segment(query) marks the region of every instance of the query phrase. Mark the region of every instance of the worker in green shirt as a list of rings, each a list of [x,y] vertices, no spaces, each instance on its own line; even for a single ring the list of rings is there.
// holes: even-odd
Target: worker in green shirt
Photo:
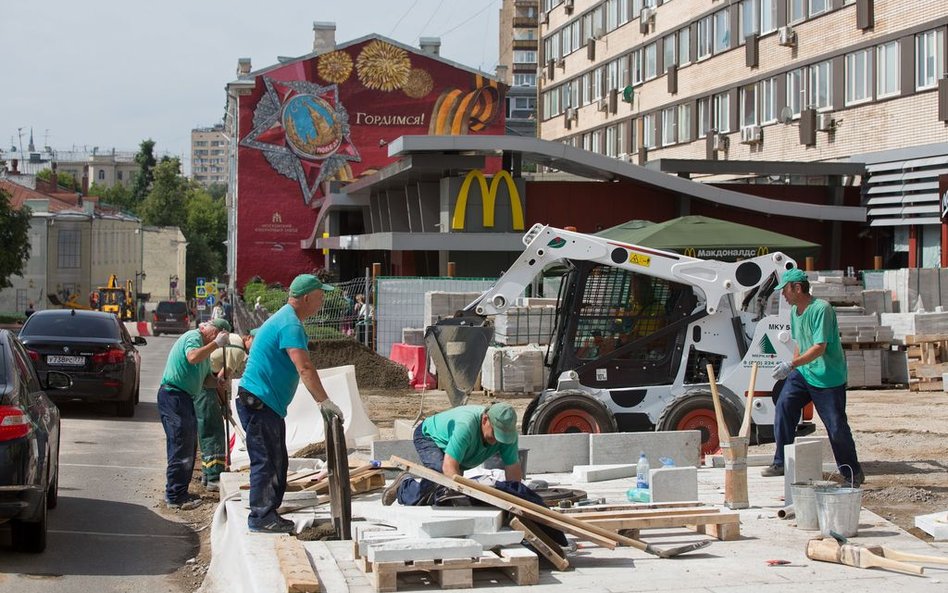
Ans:
[[[189,497],[188,489],[194,467],[197,432],[197,423],[194,401],[202,396],[205,377],[210,373],[210,357],[212,352],[227,345],[231,325],[221,318],[201,324],[198,328],[182,334],[172,347],[167,360],[157,398],[158,409],[166,437],[167,460],[165,502],[169,508],[187,510],[200,505],[200,499]]]
[[[450,478],[478,465],[498,453],[505,468],[505,480],[517,482],[523,479],[519,460],[517,418],[515,410],[508,403],[495,403],[488,406],[472,405],[456,407],[427,418],[416,429],[414,435],[414,445],[423,465]],[[401,505],[432,505],[436,484],[427,480],[416,481],[406,472],[402,472],[383,493],[382,499],[383,505],[390,505],[397,499]]]

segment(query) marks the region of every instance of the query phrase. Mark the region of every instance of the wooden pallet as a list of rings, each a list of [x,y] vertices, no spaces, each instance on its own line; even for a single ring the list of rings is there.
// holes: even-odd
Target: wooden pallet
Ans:
[[[841,344],[844,350],[889,350],[891,345],[885,342],[842,342]]]
[[[698,533],[706,534],[722,541],[731,541],[740,538],[740,518],[739,513],[706,506],[692,507],[638,508],[632,507],[582,513],[582,518],[594,525],[610,530],[629,534],[633,537],[638,537],[641,529],[659,529],[682,528],[691,529]]]
[[[484,551],[480,557],[474,558],[371,563],[364,557],[359,559],[360,565],[376,592],[392,592],[397,591],[398,576],[409,573],[424,572],[429,573],[441,589],[473,588],[473,571],[478,570],[491,569],[500,570],[509,576],[516,585],[536,585],[539,580],[538,555],[522,547],[516,547],[500,548],[495,551]]]

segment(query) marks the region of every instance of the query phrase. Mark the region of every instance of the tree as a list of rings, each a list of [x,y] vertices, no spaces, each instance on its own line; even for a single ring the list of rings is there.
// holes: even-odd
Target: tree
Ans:
[[[227,184],[219,183],[213,183],[208,186],[207,190],[211,197],[217,200],[222,200],[225,198],[228,188]]]
[[[22,276],[25,265],[30,255],[31,249],[29,238],[31,211],[28,207],[24,206],[16,210],[11,203],[11,196],[4,190],[0,188],[0,244],[5,246],[0,252],[0,289],[11,287],[10,276]]]
[[[88,195],[100,197],[101,202],[108,204],[126,212],[135,213],[139,204],[136,203],[131,190],[119,183],[107,188],[94,182],[88,190]]]
[[[147,194],[139,209],[139,214],[144,224],[155,226],[176,226],[184,230],[187,219],[187,213],[186,209],[188,188],[188,181],[180,175],[180,161],[176,158],[163,159],[154,169],[154,181],[151,191]]]
[[[143,201],[150,191],[154,179],[153,174],[153,170],[156,166],[157,162],[154,155],[154,151],[155,141],[148,139],[141,142],[139,151],[134,158],[139,167],[139,171],[135,178],[132,191],[132,194],[136,203]]]
[[[68,190],[75,191],[79,191],[79,184],[73,175],[65,172],[58,172],[56,182],[57,186],[62,187]],[[37,179],[44,181],[50,182],[52,179],[53,172],[51,168],[44,168],[36,174]]]
[[[189,272],[189,282],[198,276],[215,277],[225,273],[226,251],[223,243],[227,236],[227,213],[223,200],[213,198],[208,191],[195,183],[187,192],[187,218],[183,232],[188,241],[187,268]]]

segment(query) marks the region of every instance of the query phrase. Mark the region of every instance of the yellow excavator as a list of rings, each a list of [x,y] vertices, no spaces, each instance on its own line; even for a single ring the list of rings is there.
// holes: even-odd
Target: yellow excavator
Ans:
[[[107,286],[98,288],[95,308],[101,311],[115,314],[121,320],[126,321],[130,321],[134,319],[134,292],[133,285],[131,280],[127,280],[125,288],[120,286],[116,275],[112,274],[109,278]]]

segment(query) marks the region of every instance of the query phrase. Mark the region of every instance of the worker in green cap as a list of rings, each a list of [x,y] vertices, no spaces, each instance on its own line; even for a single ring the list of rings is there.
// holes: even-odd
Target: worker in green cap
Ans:
[[[168,357],[157,397],[158,410],[166,436],[167,463],[165,501],[169,508],[186,510],[200,506],[200,499],[189,496],[188,489],[194,467],[197,438],[197,422],[194,402],[203,395],[204,381],[210,370],[210,357],[212,352],[227,345],[231,325],[223,318],[200,324],[198,328],[182,334],[172,347]]]
[[[339,407],[329,399],[309,355],[308,340],[302,321],[317,313],[323,303],[324,293],[335,289],[309,273],[296,276],[290,285],[288,302],[274,314],[258,329],[238,391],[237,412],[245,431],[247,449],[250,460],[250,512],[247,525],[252,532],[277,533],[292,533],[294,523],[279,516],[276,511],[281,505],[286,488],[288,463],[285,417],[300,380],[319,405],[324,416],[343,416]]]

